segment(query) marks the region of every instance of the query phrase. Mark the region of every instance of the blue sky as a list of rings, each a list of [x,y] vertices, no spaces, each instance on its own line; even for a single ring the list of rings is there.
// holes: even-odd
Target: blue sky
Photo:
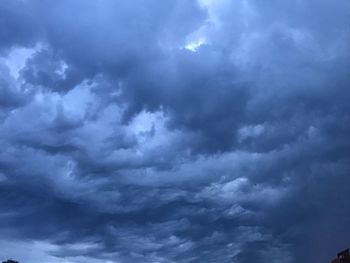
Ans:
[[[327,262],[340,250],[350,246],[350,176],[350,44],[350,2],[346,0],[265,1],[255,0],[97,0],[93,1],[77,0],[1,0],[0,8],[0,259],[15,258],[24,263],[44,262],[49,263],[180,263]]]

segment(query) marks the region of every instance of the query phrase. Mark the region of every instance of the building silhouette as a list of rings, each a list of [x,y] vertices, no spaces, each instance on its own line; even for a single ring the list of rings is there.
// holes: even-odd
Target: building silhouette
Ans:
[[[342,251],[337,254],[337,258],[332,261],[331,263],[350,263],[350,250],[348,249]]]

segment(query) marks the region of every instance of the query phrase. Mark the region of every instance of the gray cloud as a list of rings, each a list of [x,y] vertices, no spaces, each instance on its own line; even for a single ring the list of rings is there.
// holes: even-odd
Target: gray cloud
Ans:
[[[348,226],[350,211],[348,203],[350,131],[349,84],[349,1],[273,1],[267,5],[256,1],[148,1],[138,0],[125,2],[105,1],[89,2],[75,1],[1,1],[0,6],[0,142],[0,234],[1,257],[12,257],[24,262],[107,262],[292,262],[329,261],[337,251],[349,245]],[[25,47],[24,57],[17,51]]]

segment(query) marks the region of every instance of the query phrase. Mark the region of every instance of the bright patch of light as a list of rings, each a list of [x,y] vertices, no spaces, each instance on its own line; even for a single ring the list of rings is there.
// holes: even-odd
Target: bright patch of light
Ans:
[[[189,43],[185,46],[185,49],[189,50],[193,52],[196,52],[200,46],[201,46],[206,43],[205,39],[203,38],[201,38],[197,40]]]
[[[199,5],[204,8],[213,8],[215,6],[221,5],[225,3],[225,1],[228,1],[226,0],[198,0]]]

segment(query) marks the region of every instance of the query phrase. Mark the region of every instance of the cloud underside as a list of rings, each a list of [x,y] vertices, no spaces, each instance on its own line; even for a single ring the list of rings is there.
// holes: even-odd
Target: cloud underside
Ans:
[[[239,263],[266,262],[312,262],[327,261],[339,250],[349,246],[350,194],[350,103],[350,53],[349,47],[350,3],[345,0],[272,1],[267,4],[256,0],[238,1],[146,0],[120,1],[36,1],[5,0],[0,3],[0,244],[0,257],[17,258],[22,262],[74,263],[161,262],[235,262]]]

